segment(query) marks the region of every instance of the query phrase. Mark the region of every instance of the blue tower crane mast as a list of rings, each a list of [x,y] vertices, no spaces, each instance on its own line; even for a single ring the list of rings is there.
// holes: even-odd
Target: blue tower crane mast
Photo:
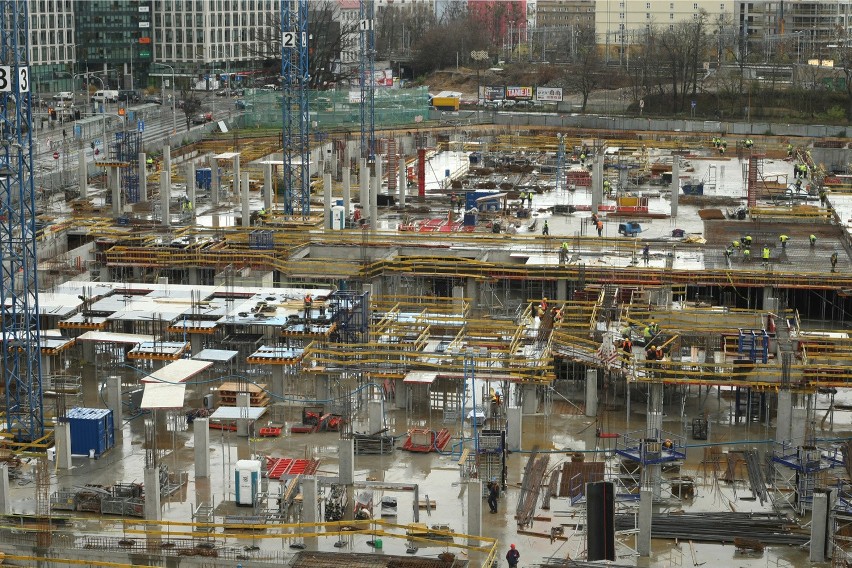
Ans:
[[[375,34],[374,28],[375,14],[374,0],[360,0],[359,7],[360,26],[359,43],[360,50],[359,67],[359,83],[360,89],[361,157],[373,162],[375,155]]]
[[[288,215],[300,215],[304,218],[308,218],[310,211],[310,157],[309,134],[310,124],[308,98],[309,85],[308,12],[308,0],[283,0],[281,4],[281,41],[283,96],[282,104],[283,112],[282,140],[283,146],[283,191],[284,213]],[[291,8],[293,4],[297,5],[295,11]]]
[[[0,138],[0,217],[2,221],[2,235],[0,239],[0,264],[2,268],[2,286],[0,290],[0,305],[2,309],[2,344],[0,348],[4,375],[7,431],[18,441],[32,442],[44,437],[44,423],[38,299],[36,234],[32,146],[32,125],[29,56],[29,17],[27,0],[0,0],[0,104],[0,120],[2,127]]]

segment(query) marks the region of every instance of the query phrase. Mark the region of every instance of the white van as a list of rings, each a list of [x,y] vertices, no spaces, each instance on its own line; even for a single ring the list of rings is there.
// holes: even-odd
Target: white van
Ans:
[[[118,90],[97,90],[91,100],[94,102],[111,102],[113,103],[118,101],[118,97],[119,93]]]
[[[52,96],[53,100],[58,101],[73,101],[75,95],[71,92],[60,92]]]

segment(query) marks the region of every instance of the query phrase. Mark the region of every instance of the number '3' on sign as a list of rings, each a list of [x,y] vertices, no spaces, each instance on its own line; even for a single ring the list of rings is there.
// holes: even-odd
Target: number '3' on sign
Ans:
[[[29,69],[25,67],[0,66],[0,92],[11,92],[13,89],[14,70],[16,70],[20,92],[29,92],[30,88],[30,80]]]

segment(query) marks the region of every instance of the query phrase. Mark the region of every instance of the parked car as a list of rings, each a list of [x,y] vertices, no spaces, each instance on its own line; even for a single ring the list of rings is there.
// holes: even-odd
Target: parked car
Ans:
[[[204,124],[213,120],[213,116],[212,112],[202,112],[194,115],[191,119],[193,124]]]
[[[224,97],[228,95],[228,90],[226,89],[220,89],[215,92],[215,96]]]
[[[236,109],[241,110],[247,110],[252,108],[252,103],[245,101],[247,100],[242,99],[238,99],[235,101],[235,105]]]
[[[140,98],[139,94],[134,90],[118,90],[118,101],[124,102],[131,103],[139,102]]]
[[[162,101],[161,97],[149,95],[144,97],[143,102],[146,103],[162,105]]]

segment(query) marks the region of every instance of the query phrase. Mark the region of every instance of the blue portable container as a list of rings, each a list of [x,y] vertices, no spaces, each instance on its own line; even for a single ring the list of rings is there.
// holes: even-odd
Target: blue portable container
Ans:
[[[196,170],[196,187],[203,190],[208,191],[210,190],[212,182],[212,172],[211,168],[200,168]]]
[[[107,409],[81,408],[73,408],[68,413],[66,418],[70,426],[71,442],[71,453],[79,455],[89,455],[92,450],[95,456],[99,456],[114,446],[114,433],[113,414],[111,410]]]

